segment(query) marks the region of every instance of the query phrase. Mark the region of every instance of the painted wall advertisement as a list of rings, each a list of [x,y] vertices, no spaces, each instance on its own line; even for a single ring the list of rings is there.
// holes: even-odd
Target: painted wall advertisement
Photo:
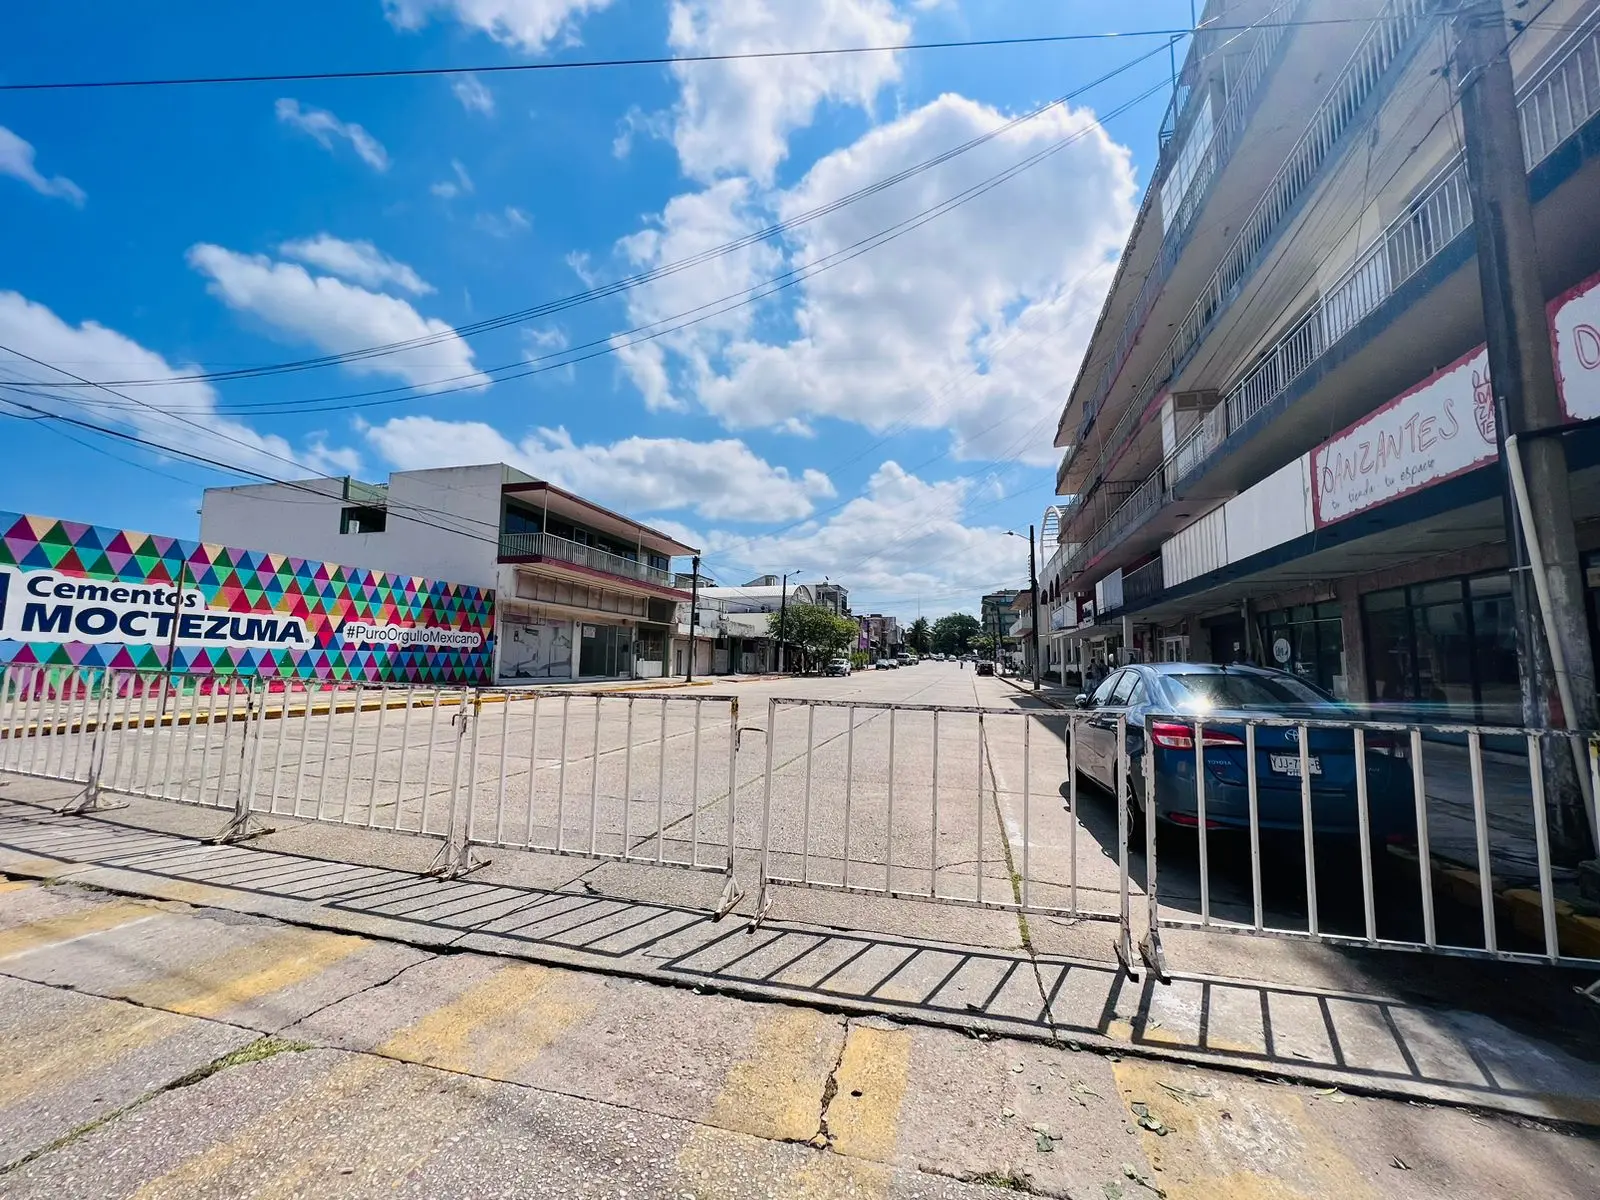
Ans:
[[[1318,528],[1493,462],[1497,456],[1496,421],[1486,348],[1482,346],[1436,373],[1311,451],[1314,520]],[[1553,300],[1548,307],[1559,389],[1565,413],[1572,421],[1600,417],[1600,275]]]
[[[183,673],[287,676],[357,682],[488,683],[493,659],[494,592],[472,587],[31,515],[0,512],[0,663],[148,670],[172,669]]]

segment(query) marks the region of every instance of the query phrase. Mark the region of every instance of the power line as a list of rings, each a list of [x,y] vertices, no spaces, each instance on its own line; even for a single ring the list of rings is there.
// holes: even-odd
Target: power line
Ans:
[[[443,77],[471,74],[495,75],[661,66],[981,48],[996,48],[1154,38],[1169,39],[1193,36],[1196,32],[1222,32],[1281,27],[1299,28],[1380,23],[1400,19],[1383,13],[1366,16],[1309,18],[1245,25],[1208,24],[1062,34],[884,44],[866,46],[754,51],[691,55],[669,55],[546,62],[300,72],[275,72],[252,74],[43,81],[0,84],[0,92],[36,92],[157,88]]]
[[[981,196],[1096,131],[1098,122],[1050,143],[999,172],[891,226],[868,235],[847,246],[753,286],[657,321],[573,347],[557,356],[515,362],[457,378],[465,381],[449,387],[436,387],[426,393],[429,398],[482,388],[481,376],[490,374],[495,382],[505,382],[571,366],[652,341],[760,301],[870,252]],[[327,412],[404,403],[417,391],[411,384],[308,399],[235,405],[224,410],[230,414]],[[1168,85],[1164,80],[1105,114],[1108,119],[1131,109]],[[79,380],[90,387],[111,390],[111,385]],[[182,380],[170,379],[155,382],[171,384]],[[123,399],[132,399],[119,392],[112,392]]]
[[[373,358],[436,344],[454,337],[469,338],[489,331],[543,319],[582,305],[639,288],[766,241],[831,214],[963,155],[1127,72],[1164,50],[1160,45],[1125,62],[1059,96],[947,150],[837,198],[685,258],[573,294],[436,333],[335,354],[223,371],[200,372],[157,378],[102,380],[117,387],[154,386],[196,382],[218,382],[309,370]],[[517,363],[436,382],[454,382],[519,366],[527,359]],[[366,393],[372,395],[416,389],[409,385]],[[1126,104],[1098,119],[1100,123],[1127,109]]]

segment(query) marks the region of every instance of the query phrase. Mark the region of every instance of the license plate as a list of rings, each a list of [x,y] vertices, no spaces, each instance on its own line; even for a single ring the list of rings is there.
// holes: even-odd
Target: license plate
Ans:
[[[1271,754],[1269,758],[1269,765],[1273,772],[1295,777],[1299,777],[1301,770],[1300,765],[1301,761],[1299,755],[1287,755]],[[1309,756],[1308,760],[1311,774],[1315,776],[1322,773],[1320,758],[1316,756]]]

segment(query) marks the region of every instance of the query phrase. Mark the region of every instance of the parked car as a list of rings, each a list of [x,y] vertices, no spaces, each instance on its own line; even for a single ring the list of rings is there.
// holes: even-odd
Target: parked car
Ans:
[[[984,676],[992,676],[996,673],[993,662],[988,660],[983,660],[976,663],[976,674]]]
[[[897,669],[898,664],[894,659],[886,658],[881,658],[874,663],[874,668],[878,670],[888,670]]]
[[[917,661],[916,657],[908,654],[902,654],[897,657],[898,665],[908,667],[916,665]]]
[[[1092,693],[1077,696],[1077,706],[1091,715],[1076,726],[1078,772],[1114,794],[1116,786],[1118,718],[1125,715],[1130,777],[1123,800],[1129,807],[1130,835],[1142,844],[1142,822],[1152,810],[1147,798],[1144,765],[1146,717],[1196,715],[1203,723],[1207,828],[1245,830],[1249,828],[1249,781],[1244,720],[1251,718],[1354,720],[1353,713],[1326,694],[1286,671],[1242,665],[1165,663],[1132,665],[1112,672]],[[1314,834],[1330,837],[1349,837],[1359,832],[1353,734],[1347,729],[1312,727],[1307,736]],[[1370,833],[1374,843],[1409,839],[1415,835],[1415,814],[1406,739],[1373,732],[1365,740]],[[1298,729],[1258,725],[1255,736],[1258,821],[1261,830],[1301,830],[1302,810]],[[1155,819],[1194,829],[1198,823],[1193,724],[1160,719],[1151,724],[1149,738],[1154,745]]]
[[[830,661],[824,668],[824,675],[831,677],[848,677],[851,673],[851,665],[848,660],[840,658]]]

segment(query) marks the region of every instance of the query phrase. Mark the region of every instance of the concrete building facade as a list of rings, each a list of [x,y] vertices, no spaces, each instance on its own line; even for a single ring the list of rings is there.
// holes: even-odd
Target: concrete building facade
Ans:
[[[1450,22],[1430,0],[1210,0],[1201,22],[1227,28],[1195,38],[1162,129],[1162,154],[1057,430],[1059,503],[1039,589],[1050,618],[1050,660],[1067,672],[1130,660],[1256,661],[1281,666],[1343,698],[1485,722],[1517,722],[1519,687],[1499,460]],[[1509,0],[1503,7],[1520,112],[1522,146],[1558,374],[1576,532],[1587,568],[1592,633],[1600,557],[1600,324],[1600,2],[1556,0],[1531,15]]]
[[[661,677],[674,667],[676,642],[689,636],[677,617],[691,595],[676,584],[671,561],[695,552],[675,539],[502,463],[393,473],[384,485],[341,478],[206,490],[201,506],[201,538],[403,573],[449,578],[496,591],[497,629],[494,679],[504,684]]]

